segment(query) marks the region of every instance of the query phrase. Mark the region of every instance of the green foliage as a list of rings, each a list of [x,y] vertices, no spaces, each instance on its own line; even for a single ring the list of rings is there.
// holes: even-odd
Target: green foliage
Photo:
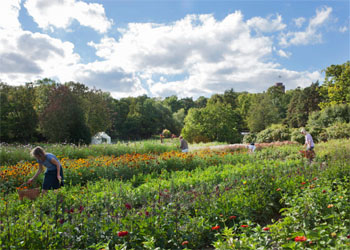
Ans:
[[[83,110],[81,108],[77,99],[67,87],[63,85],[58,85],[60,86],[54,87],[49,98],[49,103],[40,116],[40,123],[43,133],[51,143],[52,142],[86,143],[86,144],[90,143],[91,137],[90,131],[85,123]]]
[[[279,124],[275,124],[273,125],[272,125],[266,129],[260,132],[256,135],[256,142],[262,143],[260,142],[266,142],[283,141],[290,140],[290,131],[285,125]]]
[[[342,122],[349,123],[350,121],[350,104],[338,104],[340,105],[336,105],[330,106],[320,111],[315,112],[311,114],[308,121],[307,126],[309,129],[320,130],[330,126],[334,123],[337,122]]]
[[[221,249],[281,249],[286,248],[347,249],[350,221],[349,182],[350,164],[348,140],[341,140],[321,145],[319,154],[330,156],[326,163],[305,164],[302,159],[286,160],[283,152],[298,155],[297,146],[288,146],[280,150],[268,149],[269,155],[262,150],[254,154],[233,154],[229,156],[232,164],[228,165],[215,162],[215,156],[208,158],[206,163],[215,166],[194,168],[190,171],[161,171],[144,175],[125,181],[117,180],[113,181],[103,180],[87,183],[85,187],[80,185],[66,187],[33,201],[19,201],[16,193],[4,196],[0,203],[0,248],[43,249],[98,249],[102,247],[112,249],[179,249],[183,248],[196,249],[203,249],[215,246]],[[307,241],[295,242],[295,236],[305,236]],[[118,236],[120,231],[126,231],[128,235]],[[137,185],[132,184],[140,180],[144,180]],[[173,168],[178,166],[174,160]]]
[[[257,139],[257,133],[250,133],[245,135],[244,135],[243,139],[243,143],[250,143],[254,142],[255,143]]]
[[[330,106],[337,104],[343,104],[350,103],[350,61],[348,61],[341,65],[332,65],[328,67],[325,71],[326,76],[325,77],[324,84],[322,85],[321,92],[322,95],[326,100],[320,103],[320,107],[323,109]]]
[[[239,132],[241,127],[241,119],[239,113],[231,108],[231,105],[218,102],[213,104],[209,103],[205,108],[201,109],[191,109],[185,119],[185,125],[182,131],[182,133],[186,139],[190,142],[200,142],[215,141],[232,143],[241,141],[241,136]]]
[[[280,116],[278,112],[278,108],[273,105],[272,101],[268,95],[266,94],[259,94],[254,97],[251,107],[250,105],[250,107],[248,116],[247,121],[250,132],[259,132],[263,130],[272,124],[277,123],[280,121]]]
[[[301,128],[293,128],[289,130],[291,131],[291,141],[297,142],[303,144],[305,143],[305,136],[300,132],[301,130]]]
[[[325,130],[322,134],[321,136],[323,141],[326,141],[331,139],[335,139],[350,138],[350,123],[335,122],[334,124],[327,128]]]
[[[37,133],[36,131],[38,123],[38,117],[34,109],[35,95],[33,85],[29,84],[23,86],[15,87],[9,86],[5,84],[0,83],[0,98],[1,104],[0,112],[1,116],[0,121],[0,135],[1,141],[14,142],[14,141],[21,142],[27,142],[31,141],[36,138]]]
[[[288,107],[286,122],[289,127],[297,128],[306,126],[306,124],[311,113],[319,110],[319,104],[321,100],[319,93],[320,88],[318,82],[312,83],[310,87],[307,87],[303,89],[296,89],[293,93],[290,101]]]
[[[170,138],[171,137],[171,133],[168,129],[164,129],[162,132],[162,135],[167,138]]]

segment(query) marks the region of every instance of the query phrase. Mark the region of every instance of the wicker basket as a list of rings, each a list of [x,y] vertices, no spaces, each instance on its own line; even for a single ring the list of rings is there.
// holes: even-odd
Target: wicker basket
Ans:
[[[18,191],[20,201],[21,200],[23,200],[23,198],[27,198],[31,200],[35,200],[40,194],[40,187],[33,188],[29,187],[27,190],[26,187],[22,187],[26,184],[22,184],[19,188]]]
[[[311,159],[315,158],[315,152],[312,150],[307,150],[305,151],[301,150],[299,151],[302,155],[302,156],[308,159],[313,160]]]

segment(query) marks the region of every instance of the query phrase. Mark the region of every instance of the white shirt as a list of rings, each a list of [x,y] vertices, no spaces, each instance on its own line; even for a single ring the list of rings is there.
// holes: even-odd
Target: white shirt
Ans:
[[[305,141],[310,147],[314,147],[314,144],[312,136],[308,133],[305,135]]]

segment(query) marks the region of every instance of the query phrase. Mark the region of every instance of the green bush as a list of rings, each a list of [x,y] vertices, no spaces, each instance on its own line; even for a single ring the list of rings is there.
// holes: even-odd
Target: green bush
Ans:
[[[350,104],[342,104],[338,105],[335,105],[328,107],[323,110],[315,112],[313,112],[310,116],[306,127],[311,128],[311,127],[316,128],[325,128],[330,126],[336,122],[342,122],[349,123],[350,121]]]
[[[243,139],[243,143],[250,143],[255,142],[257,138],[257,134],[255,133],[250,133],[245,135],[244,135]]]
[[[266,142],[283,141],[290,140],[290,131],[287,127],[287,126],[280,124],[275,124],[262,131],[257,134],[256,142],[263,143],[261,142]]]
[[[331,126],[325,129],[325,130],[323,133],[325,140],[335,139],[350,138],[350,123],[335,122],[332,126]]]
[[[170,138],[171,134],[171,133],[168,129],[164,129],[162,132],[162,135],[167,138]]]
[[[301,128],[292,128],[291,131],[291,141],[294,141],[299,143],[304,144],[305,140],[305,136],[304,135],[300,133]]]

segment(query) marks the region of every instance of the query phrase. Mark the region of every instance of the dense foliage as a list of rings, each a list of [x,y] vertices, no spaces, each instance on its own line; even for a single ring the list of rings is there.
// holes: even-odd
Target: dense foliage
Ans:
[[[343,108],[336,107],[347,107],[350,102],[350,61],[340,65],[331,65],[325,71],[325,81],[321,86],[316,82],[305,88],[298,88],[285,91],[285,87],[282,83],[278,83],[268,88],[266,92],[253,94],[245,92],[240,93],[230,89],[221,94],[215,94],[208,98],[202,96],[195,100],[190,97],[180,99],[176,96],[170,96],[163,99],[144,96],[115,99],[100,90],[90,89],[83,84],[74,82],[58,83],[49,79],[45,79],[17,87],[0,83],[1,120],[0,142],[16,142],[24,143],[41,141],[83,143],[88,143],[92,135],[105,130],[113,139],[126,140],[138,140],[150,138],[156,135],[160,135],[164,129],[168,129],[171,134],[179,135],[183,133],[186,140],[199,142],[214,141],[221,141],[229,143],[240,142],[241,138],[240,133],[245,132],[258,133],[269,128],[273,124],[283,124],[290,128],[308,127],[318,137],[325,128],[332,125],[334,119],[343,119],[337,121],[349,123],[348,119],[342,118],[348,115],[348,111],[341,113]],[[321,119],[323,128],[319,125]]]
[[[19,202],[18,195],[14,192],[2,197],[0,201],[0,247],[5,248],[40,249],[201,249],[214,247],[218,249],[347,249],[350,245],[350,188],[349,184],[350,162],[349,140],[340,140],[317,145],[317,158],[311,165],[301,158],[296,145],[263,149],[254,154],[219,152],[199,152],[195,155],[178,153],[165,153],[159,158],[148,155],[132,158],[128,156],[114,160],[98,158],[84,159],[91,164],[81,162],[86,167],[69,166],[67,158],[67,177],[76,180],[57,192],[52,192],[34,201],[24,200]],[[133,177],[120,180],[109,178],[112,174],[103,170],[113,168],[132,173]],[[157,161],[163,165],[157,169]],[[71,175],[75,171],[82,174]],[[125,169],[126,162],[131,165]],[[93,175],[98,177],[89,181]],[[148,172],[139,174],[143,169]]]

